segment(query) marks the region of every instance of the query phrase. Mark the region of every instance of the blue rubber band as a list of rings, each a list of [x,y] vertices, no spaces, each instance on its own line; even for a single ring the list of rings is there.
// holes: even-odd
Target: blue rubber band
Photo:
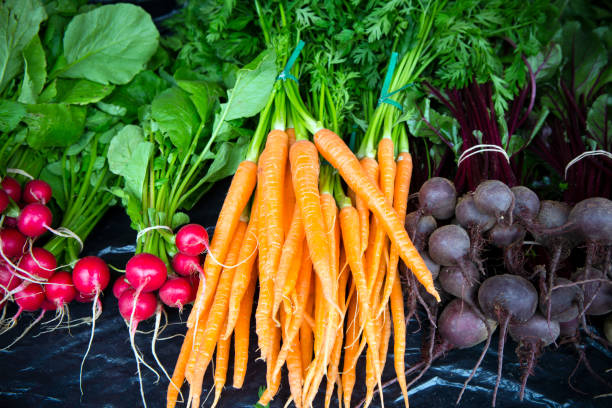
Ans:
[[[292,80],[299,84],[298,80],[295,76],[290,73],[290,71],[298,58],[301,51],[305,44],[304,41],[300,40],[296,47],[293,51],[288,60],[284,68],[276,79],[284,81],[288,79]]]
[[[392,92],[388,92],[390,84],[392,78],[396,67],[398,56],[398,52],[393,52],[390,60],[389,67],[385,76],[380,96],[378,100],[377,107],[382,103],[385,103],[393,106],[399,110],[403,112],[403,108],[401,104],[394,100],[390,98],[390,97],[403,90],[414,85],[412,82]]]

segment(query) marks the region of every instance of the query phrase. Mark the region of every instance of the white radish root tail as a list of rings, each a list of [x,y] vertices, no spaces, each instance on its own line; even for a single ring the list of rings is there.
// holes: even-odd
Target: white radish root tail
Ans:
[[[83,358],[81,362],[80,368],[79,379],[79,384],[81,395],[83,395],[82,380],[82,374],[84,365],[92,344],[94,335],[95,327],[95,323],[99,314],[96,309],[99,308],[101,314],[101,304],[99,303],[99,299],[100,291],[96,291],[95,297],[92,302],[92,318],[91,333],[90,338],[87,349]]]

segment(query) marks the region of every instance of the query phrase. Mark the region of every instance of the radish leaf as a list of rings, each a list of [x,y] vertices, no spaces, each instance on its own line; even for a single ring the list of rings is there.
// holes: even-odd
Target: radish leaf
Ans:
[[[75,17],[67,26],[63,41],[65,61],[65,66],[58,67],[57,74],[63,77],[76,78],[83,78],[105,84],[109,83],[124,84],[130,81],[144,66],[157,49],[159,34],[149,14],[139,7],[129,4],[116,4],[103,6]]]

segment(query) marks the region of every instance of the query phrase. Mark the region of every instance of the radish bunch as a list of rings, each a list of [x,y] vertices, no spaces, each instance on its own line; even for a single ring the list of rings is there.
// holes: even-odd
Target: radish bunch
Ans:
[[[522,400],[527,379],[545,348],[562,337],[578,343],[580,326],[586,334],[608,346],[609,342],[596,334],[589,328],[586,317],[612,314],[612,201],[604,198],[592,198],[581,201],[574,206],[561,202],[542,200],[531,190],[523,186],[509,187],[497,180],[483,181],[472,191],[457,199],[455,188],[450,181],[437,177],[426,182],[419,191],[419,208],[406,217],[406,229],[442,290],[444,300],[450,300],[437,316],[438,304],[415,284],[409,273],[404,274],[410,291],[408,316],[413,315],[417,302],[424,306],[431,324],[431,332],[425,341],[423,361],[409,371],[417,376],[413,382],[421,377],[435,359],[452,349],[470,347],[486,341],[483,351],[465,385],[471,380],[485,355],[495,328],[500,327],[498,378],[493,395],[493,405],[501,376],[504,345],[507,333],[518,345],[516,351],[522,371],[520,394]],[[584,351],[577,346],[581,361],[585,361]]]
[[[112,288],[113,294],[118,300],[119,312],[128,324],[132,349],[136,358],[142,401],[146,405],[140,369],[140,363],[154,371],[145,361],[135,346],[134,337],[139,323],[156,315],[154,334],[151,346],[152,353],[158,365],[169,379],[169,375],[157,357],[155,350],[155,344],[158,335],[163,306],[178,308],[181,312],[184,306],[194,301],[202,273],[202,263],[201,254],[208,249],[208,235],[205,228],[196,224],[189,224],[182,227],[174,237],[178,251],[172,258],[171,265],[167,265],[159,256],[151,253],[142,252],[134,255],[126,264],[125,275],[115,280]]]

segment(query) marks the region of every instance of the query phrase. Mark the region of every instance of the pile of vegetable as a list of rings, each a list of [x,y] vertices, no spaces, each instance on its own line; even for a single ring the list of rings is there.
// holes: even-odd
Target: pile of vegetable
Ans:
[[[36,312],[35,319],[10,345],[21,339],[52,310],[57,314],[44,323],[43,332],[91,324],[91,335],[81,366],[81,375],[94,338],[96,320],[104,317],[100,300],[110,283],[126,326],[146,407],[141,365],[158,374],[134,342],[140,323],[155,317],[150,352],[169,382],[166,405],[200,406],[211,366],[215,406],[219,403],[232,359],[234,388],[242,388],[249,360],[265,361],[266,381],[257,403],[267,406],[277,395],[286,372],[291,395],[287,403],[307,407],[314,404],[354,406],[353,389],[363,383],[366,397],[357,405],[383,404],[383,388],[397,381],[406,407],[409,390],[447,351],[485,345],[457,400],[478,370],[499,325],[498,370],[491,403],[495,406],[507,333],[518,343],[516,353],[522,369],[520,398],[541,354],[550,346],[570,345],[594,377],[609,388],[604,375],[592,371],[583,344],[585,339],[609,348],[612,313],[612,197],[609,51],[611,42],[605,14],[579,0],[561,7],[546,0],[474,1],[306,2],[192,0],[161,23],[141,8],[130,4],[98,5],[82,0],[4,0],[0,12],[0,118],[0,283],[1,333],[8,332],[23,312]],[[127,265],[107,265],[100,257],[79,255],[92,231],[112,206],[122,206],[134,235]],[[188,311],[187,329],[172,376],[157,358],[156,343],[169,320],[168,310]],[[206,193],[215,183],[233,176],[214,230],[192,223],[189,214],[196,206],[206,206]],[[406,366],[406,344],[413,320],[423,327],[421,362]],[[67,307],[74,300],[91,304],[91,317],[72,320]],[[383,378],[387,356],[392,351],[394,377]],[[253,319],[258,352],[248,354]]]

